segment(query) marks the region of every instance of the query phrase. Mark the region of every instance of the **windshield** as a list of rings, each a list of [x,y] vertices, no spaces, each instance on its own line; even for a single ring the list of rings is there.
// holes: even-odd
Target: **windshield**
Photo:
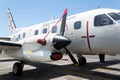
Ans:
[[[113,21],[105,14],[99,14],[101,15],[96,15],[94,19],[94,26],[98,27],[101,26],[112,25],[113,23]]]
[[[108,13],[109,16],[113,18],[113,19],[119,23],[120,23],[120,15],[116,13]]]

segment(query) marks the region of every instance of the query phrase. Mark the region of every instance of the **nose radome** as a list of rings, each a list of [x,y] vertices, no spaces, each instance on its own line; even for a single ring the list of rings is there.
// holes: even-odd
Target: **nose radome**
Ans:
[[[71,43],[71,40],[68,38],[60,35],[56,35],[55,37],[54,35],[53,41],[53,45],[56,49],[60,49],[65,47]]]

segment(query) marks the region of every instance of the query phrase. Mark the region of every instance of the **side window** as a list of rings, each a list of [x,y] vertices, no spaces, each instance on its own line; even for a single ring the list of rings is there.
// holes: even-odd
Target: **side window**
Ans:
[[[16,38],[16,41],[18,41],[18,38]]]
[[[25,33],[23,33],[23,38],[25,38]]]
[[[43,28],[43,34],[47,33],[47,28]]]
[[[34,35],[38,35],[38,32],[40,31],[36,30],[35,29]]]
[[[74,29],[80,29],[81,27],[81,21],[76,21],[74,24]]]
[[[20,33],[18,36],[18,39],[20,39]]]
[[[57,26],[53,26],[52,29],[52,33],[56,33],[57,31]]]
[[[104,14],[99,15],[95,16],[94,21],[94,26],[102,26],[109,25],[113,24],[113,21],[106,15]]]

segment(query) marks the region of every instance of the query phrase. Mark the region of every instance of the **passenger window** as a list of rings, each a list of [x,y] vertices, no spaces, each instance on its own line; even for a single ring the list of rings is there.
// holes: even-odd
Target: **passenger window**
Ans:
[[[53,26],[52,29],[52,33],[56,33],[57,31],[57,26]]]
[[[18,41],[18,38],[16,38],[16,41]]]
[[[81,27],[81,21],[76,21],[74,24],[74,29],[80,29]]]
[[[20,39],[20,33],[18,36],[18,39]]]
[[[111,17],[116,21],[119,21],[120,19],[120,15],[116,13],[109,13],[107,14]]]
[[[35,29],[34,35],[38,35],[38,32],[40,31],[36,30]]]
[[[25,33],[23,33],[23,38],[25,38]]]
[[[47,28],[44,28],[43,31],[44,34],[47,33]]]
[[[109,25],[113,24],[113,21],[106,15],[104,14],[99,15],[95,16],[94,21],[94,26],[102,26]]]

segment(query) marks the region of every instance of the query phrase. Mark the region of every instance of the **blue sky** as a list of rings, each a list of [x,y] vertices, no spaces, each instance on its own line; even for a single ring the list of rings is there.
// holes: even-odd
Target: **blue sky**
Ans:
[[[59,18],[61,15],[63,11],[67,6],[68,10],[68,15],[70,15],[78,13],[89,10],[98,8],[98,6],[100,6],[104,8],[107,8],[120,9],[120,0],[0,0],[0,35],[1,37],[8,36],[9,36],[9,30],[7,16],[6,14],[9,7],[11,9],[13,16],[15,22],[17,27],[20,28],[24,27],[28,27],[35,24],[39,24],[39,23],[51,20],[51,17],[54,16],[55,18]]]

